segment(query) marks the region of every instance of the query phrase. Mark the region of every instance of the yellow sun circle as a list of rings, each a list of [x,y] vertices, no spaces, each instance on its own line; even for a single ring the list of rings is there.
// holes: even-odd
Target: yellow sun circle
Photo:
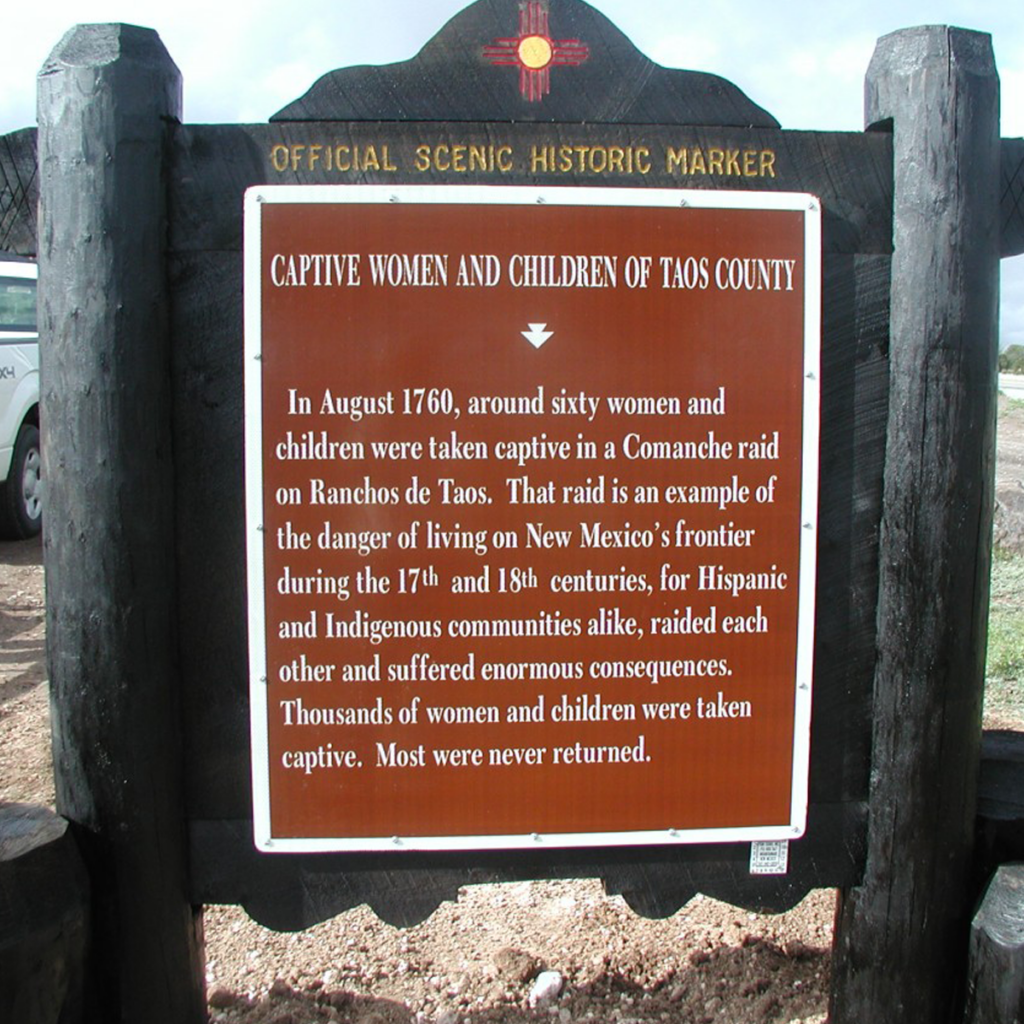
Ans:
[[[532,70],[540,70],[547,66],[551,61],[553,53],[551,41],[544,36],[532,35],[521,39],[518,46],[518,58],[525,67]]]

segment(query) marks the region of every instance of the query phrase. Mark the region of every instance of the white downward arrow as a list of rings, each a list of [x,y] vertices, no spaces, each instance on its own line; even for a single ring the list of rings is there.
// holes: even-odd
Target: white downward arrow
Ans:
[[[554,332],[546,330],[546,323],[529,323],[530,330],[521,332],[522,336],[528,340],[534,347],[539,349],[544,343],[552,337]]]

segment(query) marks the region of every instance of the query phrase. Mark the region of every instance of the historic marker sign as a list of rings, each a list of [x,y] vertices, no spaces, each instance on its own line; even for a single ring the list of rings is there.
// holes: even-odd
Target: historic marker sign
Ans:
[[[295,187],[250,189],[246,207],[247,482],[255,836],[261,849],[280,851],[499,848],[791,839],[802,834],[806,814],[816,535],[820,270],[820,206],[810,195],[613,189]]]

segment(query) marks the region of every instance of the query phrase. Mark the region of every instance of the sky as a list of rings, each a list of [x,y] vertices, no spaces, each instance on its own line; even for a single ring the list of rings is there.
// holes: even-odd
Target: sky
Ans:
[[[50,0],[44,4],[8,4],[2,19],[4,45],[0,68],[0,135],[35,123],[35,75],[65,31],[76,23],[122,21],[155,29],[183,74],[185,121],[195,123],[260,122],[303,93],[320,75],[335,68],[407,60],[468,2],[461,0],[294,0],[290,3],[179,0]],[[1002,86],[1002,136],[1024,137],[1024,4],[1017,0],[862,0],[857,4],[800,0],[768,5],[761,0],[591,0],[650,58],[665,66],[712,72],[729,79],[777,118],[785,129],[858,131],[863,128],[863,79],[877,38],[899,28],[929,24],[954,25],[991,33]],[[1024,258],[1002,261],[1001,345],[1024,344]]]

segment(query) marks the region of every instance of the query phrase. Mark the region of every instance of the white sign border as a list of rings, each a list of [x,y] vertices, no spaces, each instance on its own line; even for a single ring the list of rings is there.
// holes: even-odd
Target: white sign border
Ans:
[[[251,746],[254,839],[257,850],[278,853],[511,850],[795,840],[805,833],[808,796],[815,606],[820,416],[821,202],[808,193],[713,190],[572,187],[405,185],[265,185],[248,188],[244,202],[244,302],[245,474]],[[789,823],[771,826],[605,832],[505,835],[275,838],[271,830],[265,608],[262,418],[262,207],[267,204],[318,204],[444,204],[594,206],[798,211],[804,213],[804,386],[798,614],[792,785]]]

